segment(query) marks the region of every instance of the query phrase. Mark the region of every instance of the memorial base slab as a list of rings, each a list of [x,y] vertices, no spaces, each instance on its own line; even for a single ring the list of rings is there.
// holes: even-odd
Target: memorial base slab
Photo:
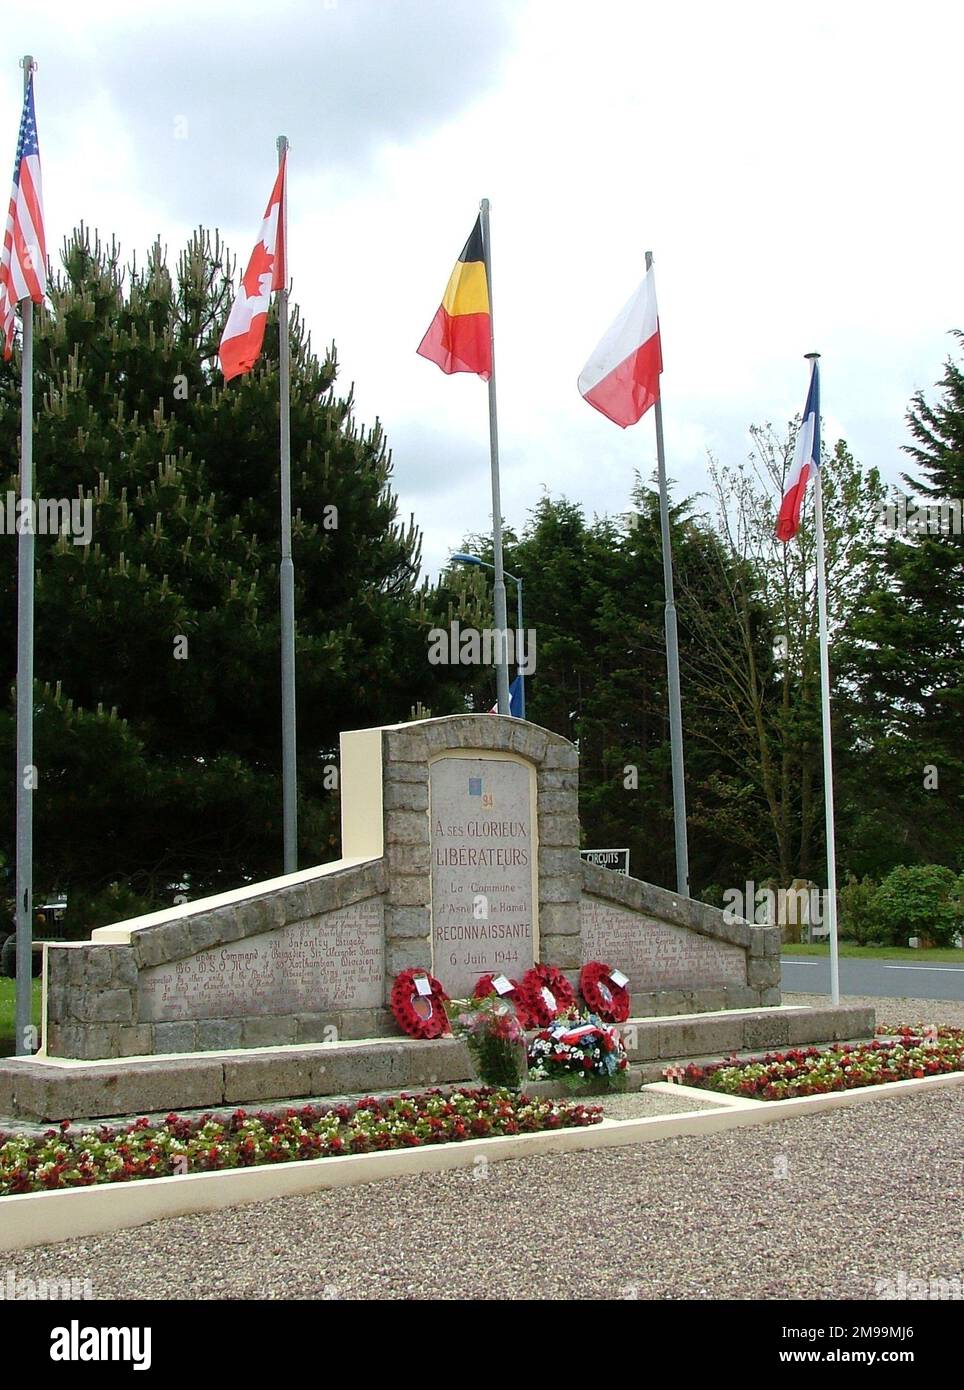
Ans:
[[[465,1043],[452,1039],[375,1038],[363,1041],[86,1061],[51,1058],[10,1058],[0,1063],[0,1131],[5,1120],[50,1123],[172,1111],[257,1106],[274,1101],[406,1091],[459,1082],[471,1083],[473,1068]],[[734,1052],[752,1055],[780,1048],[871,1038],[876,1019],[873,1008],[845,1005],[816,1008],[777,1007],[630,1019],[620,1026],[631,1063],[642,1066],[647,1081],[672,1062],[720,1058]]]

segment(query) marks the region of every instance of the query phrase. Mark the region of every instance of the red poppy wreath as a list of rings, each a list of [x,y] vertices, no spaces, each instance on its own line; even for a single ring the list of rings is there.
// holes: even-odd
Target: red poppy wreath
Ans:
[[[507,977],[503,978],[509,978],[509,982],[512,987],[511,992],[502,996],[513,1005],[519,1024],[524,1028],[535,1026],[530,1020],[528,1011],[520,984],[517,980]],[[498,974],[486,973],[479,978],[473,990],[473,997],[478,999],[485,998],[496,992],[493,981],[498,978]]]
[[[444,1004],[448,997],[437,979],[423,969],[408,969],[399,973],[394,982],[389,1003],[395,1019],[404,1032],[411,1036],[422,1039],[433,1039],[445,1035],[449,1030]],[[418,977],[426,979],[430,987],[430,994],[419,994],[415,982]]]
[[[619,1023],[628,1019],[630,1008],[630,996],[625,986],[616,984],[612,977],[612,966],[594,960],[583,966],[580,973],[579,984],[580,992],[590,1011],[606,1022]]]
[[[566,978],[558,968],[547,964],[536,964],[524,976],[520,985],[519,993],[527,1015],[528,1026],[545,1027],[561,1013],[568,1011],[576,1002],[574,991]]]

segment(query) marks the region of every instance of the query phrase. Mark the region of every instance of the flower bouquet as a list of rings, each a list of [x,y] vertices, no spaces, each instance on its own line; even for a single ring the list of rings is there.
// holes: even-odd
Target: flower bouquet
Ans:
[[[625,1088],[628,1058],[618,1030],[593,1013],[579,1013],[574,1011],[555,1020],[540,1031],[530,1045],[528,1056],[530,1080],[560,1080],[573,1085],[595,1082],[605,1089],[619,1090]]]
[[[526,1078],[526,1041],[522,1026],[511,1004],[496,993],[487,996],[446,1002],[445,1007],[453,1033],[465,1039],[479,1078],[483,1085],[518,1090],[524,1086]]]

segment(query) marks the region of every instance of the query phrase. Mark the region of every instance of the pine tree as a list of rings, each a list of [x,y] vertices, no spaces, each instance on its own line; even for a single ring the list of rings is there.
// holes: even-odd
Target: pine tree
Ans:
[[[942,396],[931,405],[921,391],[913,397],[907,418],[913,441],[906,449],[916,470],[902,477],[914,495],[892,500],[877,533],[881,584],[865,594],[847,653],[856,695],[851,708],[863,794],[854,811],[854,835],[860,856],[856,872],[883,873],[895,863],[942,862],[960,871],[964,865],[964,593],[964,537],[961,532],[961,509],[964,504],[964,370],[950,358],[940,384]]]
[[[35,331],[35,492],[46,498],[81,498],[93,508],[92,544],[76,546],[68,536],[37,539],[36,624],[37,719],[36,880],[39,889],[66,888],[84,901],[111,882],[123,882],[149,902],[168,902],[179,889],[193,896],[278,872],[281,858],[279,601],[278,325],[271,314],[262,358],[252,373],[225,386],[216,365],[217,343],[232,295],[233,263],[218,238],[197,231],[170,275],[158,244],[142,266],[123,267],[116,244],[106,246],[81,227],[64,247],[63,265]],[[291,442],[298,679],[299,817],[301,863],[323,862],[338,853],[335,763],[340,729],[405,719],[418,701],[442,714],[461,701],[457,681],[427,664],[427,636],[440,596],[419,583],[420,533],[398,519],[390,455],[380,423],[364,430],[355,420],[351,395],[335,396],[335,348],[318,358],[294,308],[291,317]],[[8,463],[7,488],[16,488],[19,362],[0,370],[0,437]],[[14,680],[16,541],[9,537],[0,602],[9,684]],[[12,798],[7,799],[0,843],[12,860]],[[0,719],[3,755],[13,767],[11,712]]]

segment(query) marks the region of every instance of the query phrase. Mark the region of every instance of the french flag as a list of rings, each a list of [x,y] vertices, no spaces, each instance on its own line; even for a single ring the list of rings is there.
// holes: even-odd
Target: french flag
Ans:
[[[794,536],[799,528],[803,502],[809,480],[820,466],[820,399],[818,362],[815,357],[812,361],[810,384],[802,422],[797,438],[795,454],[776,522],[776,537],[785,544]]]
[[[661,346],[653,270],[650,268],[641,284],[589,358],[578,379],[578,389],[587,402],[623,428],[636,423],[659,397],[659,377],[662,371]]]

